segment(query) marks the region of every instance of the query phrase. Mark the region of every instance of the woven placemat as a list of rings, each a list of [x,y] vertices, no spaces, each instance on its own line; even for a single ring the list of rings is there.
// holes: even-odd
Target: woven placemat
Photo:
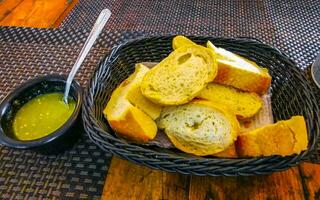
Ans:
[[[132,30],[142,30],[157,34],[168,34],[177,33],[191,35],[198,35],[225,36],[230,37],[234,36],[255,37],[284,51],[297,62],[299,67],[304,69],[314,60],[316,55],[320,52],[320,1],[314,1],[310,0],[300,1],[259,0],[255,1],[240,0],[236,1],[232,0],[216,0],[208,1],[204,0],[188,1],[174,1],[168,0],[156,1],[142,0],[138,1],[116,0],[99,1],[91,0],[80,0],[79,3],[62,23],[62,27],[66,27],[76,29],[80,27],[89,28],[93,25],[95,19],[100,11],[104,8],[109,8],[113,13],[106,27],[107,30],[113,29]]]
[[[101,194],[110,158],[111,156],[102,151],[88,139],[87,134],[83,134],[81,140],[71,149],[57,156],[46,156],[32,151],[14,150],[0,145],[0,199],[50,199],[54,198],[61,199],[99,199]],[[27,80],[40,75],[51,74],[67,74],[71,68],[89,32],[82,30],[53,30],[37,29],[15,28],[0,28],[0,100],[9,92],[14,88]],[[104,31],[90,52],[76,78],[80,82],[82,86],[85,86],[101,58],[117,43],[129,38],[134,38],[143,34],[142,32]]]

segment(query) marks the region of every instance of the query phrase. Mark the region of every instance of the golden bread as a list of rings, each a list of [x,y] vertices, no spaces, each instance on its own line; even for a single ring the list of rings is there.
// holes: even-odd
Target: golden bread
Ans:
[[[198,45],[186,37],[181,35],[177,35],[179,36],[175,36],[172,41],[172,47],[174,50],[180,47],[185,46],[187,46]]]
[[[302,151],[307,149],[308,143],[306,124],[303,116],[293,116],[290,120],[278,121],[277,123],[265,126],[246,133],[239,135],[236,142],[237,151],[240,156],[266,156],[277,155],[286,156],[294,154],[298,154]]]
[[[254,116],[261,108],[263,104],[260,96],[255,93],[244,92],[232,87],[224,85],[213,83],[209,83],[200,93],[197,97],[211,101],[215,103],[221,104],[230,109],[240,119],[248,118]]]
[[[136,84],[132,84],[129,88],[128,86],[128,91],[126,95],[126,97],[132,105],[136,106],[138,108],[147,114],[154,120],[159,117],[161,112],[162,108],[161,106],[154,103],[142,95],[140,88],[141,83],[142,79],[143,76],[140,76],[137,81],[140,83]],[[136,69],[143,71],[141,74],[142,75],[146,74],[149,70],[150,69],[140,63],[136,64]]]
[[[157,127],[155,122],[147,115],[139,109],[135,107],[130,104],[125,104],[124,102],[122,109],[118,111],[122,115],[116,118],[110,117],[109,117],[108,121],[110,125],[118,134],[119,135],[123,137],[137,142],[141,142],[143,143],[148,141],[152,139],[156,136],[157,131]]]
[[[139,142],[145,142],[149,140],[154,138],[157,132],[157,128],[156,124],[153,119],[157,118],[160,114],[161,110],[161,107],[151,102],[141,95],[139,87],[144,76],[149,70],[148,68],[140,64],[137,64],[135,70],[136,71],[125,80],[114,90],[108,103],[104,111],[103,112],[110,125],[117,133],[123,137]]]
[[[221,152],[214,154],[213,155],[214,157],[225,158],[236,158],[238,157],[236,149],[235,144],[233,144],[228,147],[228,148]]]
[[[216,83],[232,86],[241,90],[250,92],[254,92],[261,95],[267,92],[271,84],[271,77],[268,72],[268,70],[257,65],[256,63],[224,49],[215,47],[209,40],[207,43],[207,47],[213,51],[217,55],[218,65],[218,73],[214,81]]]
[[[268,70],[257,65],[256,63],[238,55],[224,49],[215,47],[209,40],[207,46],[214,54],[217,59],[218,65],[218,73],[214,81],[214,82],[222,84],[229,85],[244,91],[253,92],[257,93],[261,95],[267,92],[271,84],[271,77],[268,72]],[[184,46],[198,45],[186,37],[180,35],[175,37],[172,42],[173,50]]]
[[[272,124],[272,115],[267,95],[259,96],[266,93],[271,83],[271,77],[266,69],[249,60],[224,49],[215,47],[209,40],[206,47],[200,46],[183,36],[176,36],[172,42],[173,52],[159,63],[136,64],[135,71],[114,90],[108,103],[103,112],[111,127],[121,136],[137,142],[147,142],[155,138],[158,129],[162,129],[168,137],[167,143],[174,146],[182,151],[199,156],[211,156],[229,158],[278,155],[283,156],[298,154],[307,149],[308,145],[308,139],[306,123],[303,116],[293,116],[290,120],[285,120]],[[242,123],[242,130],[237,117]],[[262,103],[264,98],[267,103]]]
[[[165,105],[180,105],[188,102],[198,95],[198,94],[205,86],[209,82],[213,81],[217,73],[217,64],[213,54],[207,48],[197,45],[192,46],[186,46],[179,48],[174,51],[167,57],[149,71],[143,78],[141,85],[141,93],[150,100],[158,104]]]
[[[225,109],[221,105],[217,106],[211,102],[204,100],[195,100],[190,103],[184,105],[167,107],[165,107],[157,121],[158,129],[163,129],[175,147],[185,152],[194,154],[199,156],[212,155],[216,153],[221,152],[228,148],[235,140],[240,127],[235,115]]]

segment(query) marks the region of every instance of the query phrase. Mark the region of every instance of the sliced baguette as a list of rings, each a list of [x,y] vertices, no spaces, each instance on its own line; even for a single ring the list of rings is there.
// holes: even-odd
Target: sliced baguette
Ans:
[[[235,141],[239,128],[239,124],[234,114],[225,110],[221,105],[217,106],[211,102],[204,100],[195,100],[185,105],[166,107],[163,111],[157,122],[159,128],[164,130],[175,147],[185,152],[194,154],[199,156],[212,155],[216,153],[221,152],[228,148]]]
[[[136,65],[135,72],[131,75],[125,80],[114,90],[108,103],[104,111],[104,114],[110,125],[117,133],[123,137],[139,142],[145,142],[149,140],[154,138],[157,132],[156,124],[153,119],[157,118],[160,114],[161,110],[161,107],[151,102],[144,97],[142,95],[139,88],[143,77],[149,70],[148,68],[140,64]]]
[[[224,105],[234,112],[238,119],[242,119],[249,118],[255,115],[261,108],[263,104],[261,98],[255,93],[244,92],[229,86],[213,83],[209,83],[200,93],[197,97],[211,101],[214,103],[216,103]]]
[[[141,92],[140,87],[142,80],[142,76],[140,76],[137,81],[137,84],[132,84],[129,88],[128,86],[128,91],[126,95],[126,98],[130,103],[138,108],[147,114],[154,120],[159,117],[162,109],[162,106],[156,104],[144,97]],[[146,74],[149,70],[149,68],[140,63],[136,65],[136,69],[143,71],[141,73],[142,75]]]
[[[283,121],[278,121],[277,123],[265,126],[242,134],[238,136],[236,143],[237,151],[240,156],[268,156],[275,155],[286,156],[294,154],[298,154],[302,151],[307,149],[308,143],[306,124],[303,116],[293,116],[291,119]]]
[[[213,51],[216,55],[217,53],[218,67],[219,69],[216,77],[214,80],[215,83],[223,84],[232,86],[241,90],[250,92],[254,92],[261,95],[266,93],[269,88],[271,84],[271,77],[268,72],[268,70],[257,65],[256,63],[242,57],[233,53],[222,48],[216,48],[209,40],[207,43],[207,47]]]
[[[240,56],[224,49],[215,47],[209,40],[207,46],[214,54],[217,59],[218,65],[218,73],[214,81],[214,82],[222,84],[229,85],[244,91],[253,92],[257,93],[261,95],[267,92],[271,84],[271,77],[268,72],[268,70],[259,66],[254,62]],[[173,49],[179,48],[183,46],[187,46],[198,45],[186,37],[178,35],[174,38],[172,42]]]
[[[181,47],[172,52],[168,57],[163,60],[149,71],[144,77],[141,86],[141,93],[150,100],[158,104],[165,105],[178,105],[186,103],[196,97],[200,91],[204,88],[207,83],[212,81],[215,77],[217,72],[217,66],[216,61],[212,53],[205,47],[195,45],[193,46]]]

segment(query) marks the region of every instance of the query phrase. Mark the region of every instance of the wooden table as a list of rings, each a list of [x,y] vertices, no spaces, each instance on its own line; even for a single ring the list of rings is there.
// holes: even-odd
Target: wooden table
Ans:
[[[122,200],[125,199],[161,199],[165,200],[184,199],[196,200],[213,199],[289,199],[297,200],[302,199],[320,199],[320,165],[307,163],[301,163],[298,167],[294,167],[284,171],[262,176],[242,177],[210,177],[188,176],[175,173],[169,173],[152,169],[134,164],[128,161],[113,157],[107,176],[102,197],[102,199]]]
[[[62,21],[76,4],[79,0],[2,0],[0,3],[0,26],[20,26],[24,27],[45,28],[54,28],[59,26]]]

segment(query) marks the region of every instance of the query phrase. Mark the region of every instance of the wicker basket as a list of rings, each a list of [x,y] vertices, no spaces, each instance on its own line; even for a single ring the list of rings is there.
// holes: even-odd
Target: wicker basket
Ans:
[[[300,161],[307,159],[310,154],[316,147],[317,140],[319,135],[319,109],[314,95],[302,72],[297,68],[294,62],[278,50],[260,42],[254,39],[246,38],[237,38],[189,37],[199,44],[203,44],[208,40],[212,41],[216,46],[221,47],[241,55],[256,62],[262,66],[268,68],[273,78],[271,89],[273,114],[275,120],[287,119],[294,115],[303,115],[306,119],[309,137],[309,146],[308,150],[298,155],[285,157],[275,156],[243,159],[227,159],[208,157],[199,157],[184,153],[178,150],[172,150],[155,147],[133,144],[117,137],[103,116],[102,112],[106,105],[112,92],[116,87],[119,84],[133,72],[135,63],[146,61],[154,62],[158,62],[168,55],[172,51],[171,44],[173,36],[157,36],[129,41],[114,47],[109,55],[103,59],[92,78],[85,93],[83,108],[83,120],[86,131],[92,141],[105,151],[131,161],[135,163],[144,165],[149,167],[171,172],[178,172],[184,174],[219,176],[241,176],[266,174],[286,169],[289,167],[297,165]]]

